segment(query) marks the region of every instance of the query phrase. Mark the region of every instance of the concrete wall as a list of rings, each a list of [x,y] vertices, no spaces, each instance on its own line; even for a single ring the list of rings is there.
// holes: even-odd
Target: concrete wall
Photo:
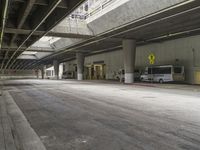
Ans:
[[[37,78],[37,72],[34,70],[5,70],[4,74],[0,74],[0,78],[3,79],[28,79]],[[41,74],[39,71],[39,76],[41,76]]]
[[[194,77],[195,71],[200,71],[200,36],[192,36],[194,37],[183,38],[170,41],[168,41],[160,43],[156,43],[143,46],[137,47],[136,54],[136,67],[144,69],[144,67],[149,65],[149,62],[148,57],[150,53],[154,53],[156,57],[156,60],[155,65],[161,65],[172,64],[183,65],[185,66],[186,76],[186,81],[189,83],[195,83],[195,81]],[[124,51],[120,50],[118,51],[110,52],[86,57],[85,61],[85,65],[93,64],[93,62],[99,61],[103,61],[106,65],[106,78],[108,79],[112,79],[114,78],[114,74],[118,72],[119,70],[123,68],[123,52]],[[64,68],[73,71],[73,64],[77,64],[75,60],[68,62],[64,64],[69,68]]]

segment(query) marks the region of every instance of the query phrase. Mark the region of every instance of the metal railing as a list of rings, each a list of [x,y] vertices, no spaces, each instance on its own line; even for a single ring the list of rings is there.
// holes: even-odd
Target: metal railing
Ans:
[[[84,9],[84,5],[88,4],[86,5],[88,5],[89,1],[90,0],[88,0],[83,4],[69,16],[70,19],[79,20],[87,20],[88,18],[93,16],[99,13],[100,13],[106,8],[111,5],[116,1],[118,0],[100,0],[97,2],[90,5],[92,6],[88,6],[88,7],[88,10],[81,10],[80,7],[83,7]]]
[[[112,4],[116,1],[118,0],[101,0],[101,3],[100,3],[93,8],[91,10],[90,8],[88,14],[86,15],[86,19],[95,15],[102,12],[103,10]]]

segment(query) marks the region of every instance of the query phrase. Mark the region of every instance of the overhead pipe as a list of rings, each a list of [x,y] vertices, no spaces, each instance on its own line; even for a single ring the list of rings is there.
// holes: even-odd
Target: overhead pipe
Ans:
[[[2,26],[0,36],[0,50],[2,47],[3,38],[5,26],[7,16],[7,12],[8,8],[9,0],[4,0],[5,4],[2,18]]]
[[[47,14],[41,21],[33,30],[24,41],[17,49],[13,54],[9,60],[8,61],[5,67],[3,68],[5,69],[9,67],[9,68],[14,64],[17,59],[16,59],[9,65],[10,62],[16,54],[26,42],[32,35],[40,26],[47,18],[54,10],[59,4],[62,0],[58,0],[56,3],[50,10]]]
[[[2,18],[2,26],[0,38],[0,51],[2,48],[3,38],[5,27],[7,17],[7,13],[9,2],[9,0],[5,0],[5,4]],[[1,65],[1,70],[2,72],[2,68],[4,64],[5,60],[4,58],[3,61]],[[6,58],[7,56],[7,51],[5,56]]]

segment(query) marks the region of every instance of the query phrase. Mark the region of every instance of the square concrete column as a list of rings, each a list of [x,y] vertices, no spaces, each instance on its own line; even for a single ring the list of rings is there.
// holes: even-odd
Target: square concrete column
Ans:
[[[133,40],[125,39],[127,40],[123,40],[123,45],[124,61],[125,77],[125,83],[134,83],[134,73],[136,52],[136,42],[137,41]]]
[[[85,60],[84,55],[83,53],[76,53],[77,65],[77,79],[79,80],[83,80],[83,76],[84,66],[84,58]]]
[[[56,60],[53,61],[54,71],[54,79],[59,80],[59,62]]]

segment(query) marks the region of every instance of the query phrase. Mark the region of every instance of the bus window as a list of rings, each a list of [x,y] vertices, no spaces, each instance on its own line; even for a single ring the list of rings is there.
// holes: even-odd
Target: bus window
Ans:
[[[164,74],[171,74],[172,70],[171,72],[171,67],[165,67],[161,69],[163,75]]]
[[[174,73],[182,73],[182,67],[174,67]]]
[[[148,74],[152,74],[153,72],[153,68],[148,68]]]
[[[158,68],[160,67],[156,67],[154,68],[149,68],[148,70],[148,74],[171,74],[171,67],[162,67]]]

